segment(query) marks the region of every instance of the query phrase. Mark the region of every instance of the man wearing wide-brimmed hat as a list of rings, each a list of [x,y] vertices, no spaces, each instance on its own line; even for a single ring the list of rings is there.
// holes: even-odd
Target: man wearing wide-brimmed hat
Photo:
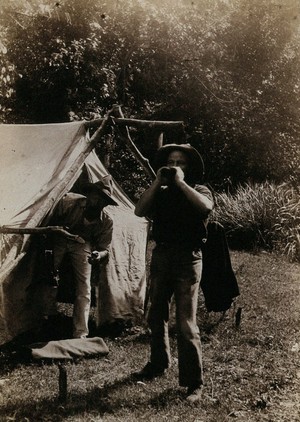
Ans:
[[[113,221],[104,208],[108,205],[118,205],[112,196],[113,189],[111,176],[107,175],[95,183],[88,183],[83,188],[84,195],[70,192],[63,197],[58,204],[54,212],[52,219],[52,224],[67,227],[68,232],[77,236],[84,242],[77,242],[65,236],[58,234],[54,234],[53,245],[54,269],[57,272],[65,255],[69,256],[74,272],[75,299],[73,313],[73,338],[85,338],[88,334],[88,322],[91,298],[91,264],[107,257],[109,248],[111,242],[113,229]]]
[[[200,335],[196,320],[198,293],[202,269],[202,257],[201,246],[206,234],[204,222],[213,208],[213,197],[209,189],[203,185],[196,184],[203,180],[204,167],[202,158],[195,148],[188,144],[167,144],[158,150],[155,164],[156,178],[150,187],[142,196],[136,205],[135,213],[139,216],[149,216],[153,221],[153,237],[156,243],[152,256],[150,275],[151,282],[150,291],[150,307],[148,317],[148,321],[151,332],[151,349],[150,360],[144,368],[135,375],[142,379],[150,379],[163,375],[171,363],[168,329],[170,302],[173,295],[175,296],[178,349],[179,385],[187,388],[187,400],[192,403],[197,402],[201,399],[203,380],[202,360]]]

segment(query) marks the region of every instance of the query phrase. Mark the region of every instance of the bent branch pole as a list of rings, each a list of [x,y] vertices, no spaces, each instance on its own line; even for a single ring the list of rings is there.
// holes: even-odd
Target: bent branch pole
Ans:
[[[153,169],[150,164],[149,160],[143,156],[132,140],[127,126],[123,127],[125,128],[119,130],[119,132],[122,138],[125,142],[127,147],[133,154],[137,160],[141,165],[152,180],[155,179],[156,175]],[[111,117],[114,123],[116,121],[115,117],[119,118],[119,117],[123,118],[123,114],[120,106],[118,105],[114,105]]]

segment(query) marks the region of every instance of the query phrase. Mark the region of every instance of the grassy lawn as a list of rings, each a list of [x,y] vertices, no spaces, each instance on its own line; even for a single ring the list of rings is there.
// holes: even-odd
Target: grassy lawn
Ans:
[[[170,328],[173,353],[173,365],[165,376],[147,383],[135,382],[131,376],[132,372],[140,369],[147,362],[149,349],[149,335],[145,326],[138,326],[116,339],[105,339],[110,351],[108,357],[83,360],[66,364],[68,379],[68,395],[66,403],[58,401],[58,367],[53,364],[24,364],[10,365],[8,361],[0,370],[0,421],[73,421],[179,421],[212,422],[234,421],[243,422],[266,421],[271,422],[295,422],[300,420],[300,336],[299,332],[300,312],[300,264],[292,264],[279,257],[263,253],[255,255],[233,251],[232,260],[239,282],[241,294],[236,303],[222,320],[219,314],[209,315],[205,312],[202,295],[199,304],[199,323],[202,333],[203,352],[205,376],[205,386],[202,403],[192,406],[185,402],[185,390],[178,386],[176,355],[176,336],[172,322]],[[238,329],[235,324],[235,313],[238,307],[242,308],[241,322]]]

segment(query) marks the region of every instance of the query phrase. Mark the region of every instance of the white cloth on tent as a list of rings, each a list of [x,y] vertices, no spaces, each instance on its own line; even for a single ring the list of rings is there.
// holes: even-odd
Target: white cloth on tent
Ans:
[[[26,225],[56,185],[62,181],[76,158],[86,145],[87,140],[84,125],[78,122],[74,123],[37,125],[0,125],[1,146],[0,165],[0,195],[1,199],[0,214],[0,225],[15,225],[21,227]]]
[[[8,225],[18,227],[39,225],[45,216],[67,190],[71,189],[81,172],[84,164],[92,183],[108,173],[93,150],[79,169],[74,168],[74,162],[87,146],[89,139],[82,122],[72,123],[37,125],[0,125],[0,193],[1,197],[0,214],[0,225]],[[119,318],[132,318],[143,313],[146,280],[145,259],[148,225],[147,221],[134,215],[134,206],[114,180],[114,198],[118,203],[119,207],[107,207],[115,222],[113,240],[111,246],[111,258],[104,277],[99,287],[98,318],[99,324]],[[32,282],[32,275],[29,268],[24,275],[24,265],[19,266],[6,276],[0,290],[0,320],[3,319],[8,330],[12,336],[31,328],[42,311],[38,294],[31,296],[27,293]],[[59,196],[49,203],[49,197],[54,189],[56,190],[61,187]],[[74,173],[68,186],[64,186],[64,179],[71,169]],[[42,208],[44,213],[36,219]],[[33,262],[27,257],[27,263]]]

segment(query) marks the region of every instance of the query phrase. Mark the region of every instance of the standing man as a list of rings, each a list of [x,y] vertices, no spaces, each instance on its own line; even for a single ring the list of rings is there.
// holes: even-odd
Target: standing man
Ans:
[[[70,233],[78,236],[84,240],[82,243],[69,239],[65,236],[60,234],[54,234],[53,245],[54,269],[57,272],[65,255],[69,256],[74,273],[75,299],[73,313],[73,338],[85,338],[88,334],[88,323],[91,299],[91,264],[99,261],[108,256],[109,247],[112,239],[113,225],[113,221],[107,213],[105,209],[106,205],[117,205],[112,196],[112,181],[110,176],[106,176],[96,183],[88,183],[85,187],[84,192],[86,196],[74,193],[68,193],[61,199],[56,208],[51,223],[60,226],[65,226]]]
[[[156,163],[157,177],[149,188],[142,196],[136,205],[135,212],[137,216],[149,216],[153,221],[153,237],[156,243],[156,247],[153,251],[150,272],[151,283],[150,290],[150,307],[148,317],[148,323],[151,330],[151,347],[150,360],[147,364],[137,375],[140,379],[150,379],[163,375],[171,363],[168,329],[169,313],[171,298],[175,296],[179,375],[179,385],[187,388],[187,400],[192,403],[197,402],[201,399],[203,376],[201,344],[200,334],[196,319],[199,286],[202,270],[202,259],[201,244],[206,235],[204,222],[213,208],[213,199],[210,190],[204,186],[195,184],[203,179],[204,167],[202,159],[196,150],[188,144],[181,145],[169,144],[160,148],[157,153]]]

